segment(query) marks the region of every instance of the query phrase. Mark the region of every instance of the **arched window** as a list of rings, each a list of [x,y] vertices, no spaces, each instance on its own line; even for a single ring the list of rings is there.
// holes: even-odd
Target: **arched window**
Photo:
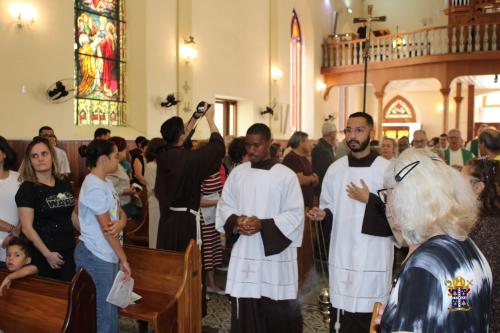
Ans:
[[[124,0],[75,0],[75,41],[74,45],[75,65],[75,88],[76,92],[75,107],[75,124],[80,125],[113,126],[125,125],[125,87],[124,83],[125,71],[125,63],[124,40],[125,35],[124,6]]]
[[[391,122],[396,123],[404,123],[408,122],[412,123],[416,122],[415,113],[412,104],[408,100],[403,97],[399,95],[389,101],[386,105],[384,109],[384,116],[383,123],[389,123]]]
[[[301,98],[302,78],[302,37],[300,25],[297,14],[294,9],[291,24],[291,108],[292,112],[291,119],[292,131],[301,130],[301,106],[302,102]]]

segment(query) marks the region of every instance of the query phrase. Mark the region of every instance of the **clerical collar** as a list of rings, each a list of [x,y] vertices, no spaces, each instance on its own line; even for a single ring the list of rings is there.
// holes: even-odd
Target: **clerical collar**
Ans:
[[[373,150],[370,150],[370,154],[360,159],[356,159],[350,152],[348,155],[348,163],[349,167],[370,167],[374,161],[378,156],[377,152]]]
[[[271,159],[266,159],[268,160],[265,160],[253,163],[252,161],[251,166],[253,168],[265,170],[269,170],[277,163],[275,160]]]

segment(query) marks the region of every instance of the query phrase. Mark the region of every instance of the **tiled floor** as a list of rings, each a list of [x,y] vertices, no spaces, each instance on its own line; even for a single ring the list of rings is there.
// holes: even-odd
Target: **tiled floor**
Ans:
[[[304,333],[328,333],[328,325],[323,322],[321,314],[318,309],[318,295],[322,287],[326,287],[327,283],[324,279],[320,279],[318,275],[314,274],[309,278],[309,283],[311,291],[300,297],[304,326]],[[210,299],[208,302],[208,312],[207,316],[203,318],[203,324],[219,329],[218,333],[224,333],[229,332],[230,326],[230,302],[228,297],[214,294],[209,294]],[[120,323],[120,332],[132,333],[138,332],[137,326],[135,322],[126,318],[121,318]],[[216,279],[219,286],[225,285],[225,272],[217,272]]]

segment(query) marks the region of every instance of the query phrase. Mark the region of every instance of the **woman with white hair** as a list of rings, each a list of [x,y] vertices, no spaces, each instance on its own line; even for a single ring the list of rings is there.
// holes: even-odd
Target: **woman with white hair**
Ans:
[[[407,149],[392,163],[386,173],[384,183],[386,189],[379,190],[379,195],[386,204],[388,219],[395,231],[400,233],[409,246],[410,252],[394,282],[390,297],[381,320],[381,332],[488,332],[492,278],[490,267],[483,255],[468,235],[475,223],[477,212],[475,196],[465,178],[447,165],[433,153],[425,150]]]

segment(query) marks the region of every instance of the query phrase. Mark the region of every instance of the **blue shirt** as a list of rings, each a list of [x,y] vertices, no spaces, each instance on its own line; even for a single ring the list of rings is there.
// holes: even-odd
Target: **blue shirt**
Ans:
[[[81,231],[80,240],[83,241],[88,250],[100,259],[109,262],[114,263],[118,262],[118,257],[105,238],[96,216],[109,212],[111,221],[115,221],[119,219],[119,209],[120,209],[118,196],[110,180],[103,180],[91,173],[86,176],[81,188],[78,207],[79,209],[80,233]]]

